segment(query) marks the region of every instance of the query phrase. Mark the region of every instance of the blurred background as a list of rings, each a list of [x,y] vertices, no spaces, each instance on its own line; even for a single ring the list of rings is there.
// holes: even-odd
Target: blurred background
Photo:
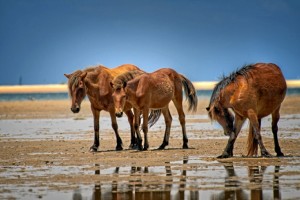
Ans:
[[[135,64],[146,71],[151,72],[163,67],[170,67],[185,75],[192,81],[217,81],[222,74],[226,75],[244,65],[259,62],[272,62],[277,64],[281,67],[286,79],[300,79],[300,67],[299,63],[300,41],[299,37],[300,33],[300,1],[294,0],[255,0],[251,1],[241,0],[230,0],[226,1],[218,0],[203,1],[189,0],[126,0],[113,0],[109,1],[97,0],[25,0],[0,0],[0,70],[0,85],[60,84],[68,82],[63,74],[68,73],[94,65],[101,64],[108,67],[114,67],[127,63]]]

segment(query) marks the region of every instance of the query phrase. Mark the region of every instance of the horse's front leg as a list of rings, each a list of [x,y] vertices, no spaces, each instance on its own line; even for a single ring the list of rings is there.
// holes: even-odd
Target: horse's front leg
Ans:
[[[111,111],[109,111],[111,119],[111,124],[113,129],[115,133],[117,145],[116,148],[117,151],[122,150],[123,150],[122,144],[122,140],[118,132],[118,126],[116,118],[115,111],[113,110]]]
[[[127,115],[128,121],[130,125],[131,137],[131,142],[129,148],[132,149],[136,149],[137,147],[137,139],[135,135],[135,131],[133,123],[134,122],[134,118],[133,114],[131,110],[129,110],[124,113]]]
[[[234,144],[239,133],[241,129],[244,122],[245,122],[245,118],[242,117],[237,114],[236,113],[235,119],[233,131],[231,133],[227,144],[222,154],[216,158],[226,158],[233,157],[233,152]]]
[[[148,132],[148,119],[149,109],[147,108],[148,109],[143,109],[143,123],[142,127],[144,135],[144,149],[142,150],[148,150],[149,146],[147,134]]]
[[[92,109],[91,107],[93,115],[94,121],[94,144],[90,147],[90,151],[92,152],[96,152],[97,151],[100,144],[99,139],[99,122],[100,114],[100,110],[98,110],[92,107]]]

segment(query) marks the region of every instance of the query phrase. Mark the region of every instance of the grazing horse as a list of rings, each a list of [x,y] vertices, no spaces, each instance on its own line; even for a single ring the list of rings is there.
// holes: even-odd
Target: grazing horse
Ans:
[[[74,113],[78,113],[80,110],[80,106],[83,99],[87,95],[91,104],[91,109],[93,114],[94,120],[94,144],[90,147],[90,151],[97,151],[99,146],[99,127],[100,111],[104,110],[105,111],[109,112],[111,118],[112,126],[116,136],[117,143],[116,150],[122,150],[122,141],[119,135],[117,122],[115,112],[115,107],[113,102],[112,93],[112,89],[110,83],[114,77],[127,71],[134,70],[142,71],[137,67],[130,64],[126,64],[110,69],[100,65],[95,67],[91,67],[84,70],[78,70],[70,74],[64,74],[68,79],[68,83],[69,93],[72,100],[71,111]],[[124,110],[127,115],[131,130],[131,142],[130,147],[133,148],[136,142],[135,134],[133,124],[133,114],[131,110],[131,106],[128,104],[124,105]]]
[[[213,91],[207,111],[210,118],[217,121],[224,128],[224,134],[229,136],[228,142],[223,154],[218,157],[221,158],[233,157],[233,150],[235,141],[246,119],[250,120],[248,140],[248,152],[247,156],[257,156],[258,144],[260,147],[262,156],[267,157],[271,157],[271,155],[266,149],[263,144],[260,132],[262,118],[272,114],[272,130],[274,139],[275,151],[278,156],[283,156],[279,144],[277,135],[278,129],[277,123],[278,123],[280,116],[279,111],[282,103],[285,97],[287,87],[285,79],[280,69],[277,65],[270,63],[259,63],[251,65],[247,65],[225,77],[216,85]],[[229,109],[233,109],[234,115],[232,113]]]
[[[134,109],[135,120],[134,121],[134,127],[137,134],[138,144],[138,148],[142,151],[142,140],[139,129],[139,122],[138,117],[141,113],[143,117],[143,123],[142,127],[144,134],[144,150],[147,150],[149,146],[147,137],[148,129],[148,116],[149,110],[161,110],[165,119],[166,128],[163,142],[159,148],[159,149],[163,149],[168,145],[172,118],[168,106],[171,100],[173,102],[179,115],[179,120],[182,128],[183,140],[183,148],[188,148],[188,139],[186,134],[185,119],[185,115],[183,109],[182,102],[183,98],[182,89],[183,86],[189,105],[189,110],[193,109],[195,111],[197,108],[197,98],[195,89],[192,83],[185,77],[174,70],[169,68],[163,68],[151,73],[133,73],[130,71],[116,77],[111,84],[114,89],[113,96],[117,116],[121,114],[124,110],[124,106],[126,103],[130,103]]]

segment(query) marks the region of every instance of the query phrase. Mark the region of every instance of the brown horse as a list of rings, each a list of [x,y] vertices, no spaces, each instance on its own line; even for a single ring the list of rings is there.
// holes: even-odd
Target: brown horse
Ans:
[[[80,110],[80,105],[85,96],[88,95],[89,100],[91,104],[91,109],[93,114],[94,120],[94,144],[90,147],[90,151],[97,151],[99,146],[99,127],[100,111],[104,110],[105,111],[109,112],[111,118],[112,126],[116,136],[117,143],[116,150],[122,150],[122,141],[119,135],[117,122],[115,112],[115,108],[112,97],[112,89],[110,83],[114,77],[127,71],[134,70],[142,71],[137,67],[130,64],[126,64],[115,68],[110,69],[103,66],[90,67],[82,71],[78,70],[70,74],[64,74],[68,79],[68,83],[69,93],[72,100],[71,111],[77,114]],[[124,110],[128,118],[131,130],[131,142],[130,147],[134,147],[136,142],[135,133],[133,126],[133,114],[131,110],[131,106],[128,104],[124,105]]]
[[[279,144],[277,135],[278,129],[277,123],[278,123],[280,116],[279,112],[281,104],[285,97],[287,87],[285,79],[279,67],[275,64],[257,63],[257,64],[245,66],[235,72],[231,73],[228,77],[224,77],[215,87],[212,94],[209,105],[206,109],[207,109],[210,118],[217,121],[224,128],[224,134],[229,136],[228,144],[222,154],[219,158],[233,157],[233,149],[235,141],[241,129],[244,122],[248,118],[250,122],[248,140],[248,156],[257,155],[258,144],[260,147],[262,156],[267,157],[271,156],[264,146],[262,140],[260,132],[261,122],[262,118],[272,114],[272,130],[274,139],[275,151],[278,156],[283,156]],[[229,109],[232,109],[235,115],[234,116]]]
[[[186,134],[185,119],[185,115],[183,110],[182,101],[183,100],[182,87],[184,88],[185,94],[188,99],[189,105],[189,110],[193,109],[195,111],[197,108],[197,98],[195,89],[192,83],[187,78],[182,75],[177,73],[174,69],[164,68],[151,73],[145,73],[141,74],[137,73],[127,72],[115,78],[112,83],[112,87],[114,88],[113,97],[115,104],[116,114],[119,115],[124,111],[124,104],[129,103],[133,106],[135,118],[134,123],[135,130],[137,134],[138,144],[139,149],[142,150],[142,140],[139,129],[139,121],[138,117],[141,113],[143,117],[143,123],[142,127],[144,134],[144,150],[147,150],[149,146],[147,137],[148,129],[148,116],[149,110],[161,110],[164,116],[166,126],[164,139],[159,149],[164,149],[167,144],[168,146],[172,118],[168,106],[171,100],[173,101],[179,115],[179,120],[182,128],[183,140],[183,148],[188,148],[188,139]]]

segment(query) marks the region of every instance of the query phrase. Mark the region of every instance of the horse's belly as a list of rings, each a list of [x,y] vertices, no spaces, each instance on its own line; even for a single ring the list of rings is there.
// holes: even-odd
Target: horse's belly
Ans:
[[[174,90],[172,85],[170,83],[162,81],[162,82],[159,83],[155,85],[154,89],[151,94],[151,108],[161,108],[166,106],[172,99],[174,94]]]

